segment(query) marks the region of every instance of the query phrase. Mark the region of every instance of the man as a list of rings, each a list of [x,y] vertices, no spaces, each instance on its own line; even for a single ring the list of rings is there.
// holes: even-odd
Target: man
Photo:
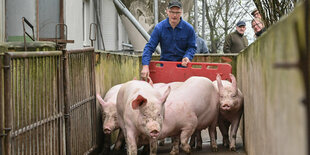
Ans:
[[[251,23],[252,25],[252,29],[254,30],[255,36],[256,38],[260,36],[261,36],[262,33],[266,31],[266,29],[263,21],[259,18],[254,18]]]
[[[190,24],[183,20],[181,16],[182,14],[182,4],[177,0],[171,0],[168,5],[166,12],[168,14],[168,18],[162,21],[156,25],[152,33],[149,41],[146,45],[143,52],[142,59],[142,65],[143,67],[141,73],[141,78],[146,79],[149,75],[149,65],[152,55],[155,50],[158,43],[160,43],[161,51],[160,61],[182,61],[182,66],[186,66],[193,58],[196,51],[196,43],[195,32],[193,28]]]
[[[257,9],[253,10],[255,11],[252,11],[251,15],[255,18],[259,18],[262,19],[261,15]]]
[[[244,33],[246,29],[246,23],[243,21],[239,21],[236,25],[236,31],[233,32],[226,36],[224,44],[223,51],[225,53],[238,53],[242,50],[248,46],[248,41],[246,37],[245,38]]]
[[[207,47],[206,43],[204,39],[198,36],[198,34],[196,34],[196,40],[197,48],[196,53],[209,53],[209,51]]]

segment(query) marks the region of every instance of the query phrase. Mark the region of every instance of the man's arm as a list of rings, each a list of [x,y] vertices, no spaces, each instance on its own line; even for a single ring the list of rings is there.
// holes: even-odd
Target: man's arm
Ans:
[[[194,28],[190,29],[189,36],[189,40],[187,41],[188,45],[188,49],[186,51],[184,57],[183,55],[183,59],[186,58],[188,58],[188,62],[190,62],[193,58],[196,52],[197,47],[196,44],[196,38],[194,29],[192,29]],[[183,60],[182,61],[183,63]],[[186,64],[187,66],[187,63]]]
[[[141,73],[141,78],[146,80],[149,75],[149,64],[152,57],[152,55],[156,49],[157,46],[159,42],[160,31],[158,27],[159,26],[155,26],[155,27],[151,35],[150,39],[146,45],[145,46],[142,57],[142,65],[143,67]]]

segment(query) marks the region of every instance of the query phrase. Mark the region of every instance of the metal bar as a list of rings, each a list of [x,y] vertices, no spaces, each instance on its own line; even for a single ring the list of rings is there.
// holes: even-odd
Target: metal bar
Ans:
[[[68,58],[68,54],[67,50],[63,50],[63,73],[64,77],[63,81],[64,95],[64,110],[65,128],[65,147],[66,153],[67,155],[71,155],[71,139],[70,114],[70,105],[69,98],[70,100],[69,87],[69,67]]]
[[[206,39],[205,34],[205,21],[206,17],[205,19],[206,9],[205,0],[202,0],[202,6],[203,10],[202,15],[202,38],[205,40]]]
[[[198,7],[197,0],[194,0],[194,28],[197,33],[198,27]]]
[[[156,25],[158,22],[158,0],[154,0],[154,24]]]
[[[4,104],[5,111],[4,109],[5,117],[5,128],[4,126],[6,136],[4,138],[4,154],[6,155],[10,155],[11,153],[11,138],[10,138],[12,126],[12,113],[11,94],[11,69],[10,67],[11,63],[11,59],[10,55],[6,53],[4,59],[4,67],[5,65],[4,72],[4,102],[5,106]]]
[[[11,56],[12,59],[17,58],[25,58],[34,57],[43,56],[41,57],[46,56],[58,56],[62,55],[62,52],[60,51],[50,51],[48,52],[7,52],[7,54]]]
[[[76,54],[81,53],[90,52],[94,51],[94,49],[92,46],[91,48],[87,48],[74,50],[68,50],[67,53],[70,54]]]
[[[96,83],[95,64],[96,56],[95,52],[92,52],[91,59],[91,72],[92,76],[90,81],[92,93],[91,91],[90,95],[91,93],[94,97],[96,94]],[[93,128],[92,132],[93,134],[92,133],[93,141],[93,145],[95,145],[94,148],[98,147],[96,145],[96,139],[97,135],[96,137],[97,126],[96,121],[97,123],[96,118],[96,100],[95,98],[92,102],[92,108],[91,112],[92,116],[92,125],[91,125]]]
[[[96,39],[97,29],[97,24],[95,23],[91,23],[90,26],[89,39],[90,41],[91,39],[91,45],[93,48],[93,43]],[[94,32],[95,30],[94,34],[94,38],[90,37],[93,35],[91,35],[92,33],[93,27],[92,29],[93,25],[92,27],[93,24],[95,26],[94,30],[95,28]]]
[[[24,50],[27,51],[27,47],[26,40],[25,32],[26,30],[25,29],[24,18],[22,18],[23,34],[24,40]]]
[[[304,75],[304,79],[306,86],[306,96],[305,101],[307,109],[307,121],[308,141],[308,145],[307,150],[309,155],[310,152],[310,114],[310,84],[309,80],[310,76],[310,60],[309,62],[310,56],[310,39],[309,34],[310,36],[310,30],[309,26],[310,22],[310,14],[309,10],[310,8],[310,4],[309,0],[306,0],[305,2],[305,6],[304,10],[305,14],[305,19],[306,43],[306,57],[305,55],[307,61],[305,61]]]
[[[59,0],[59,10],[60,8],[59,17],[60,15],[59,19],[59,23],[64,23],[64,0]],[[60,39],[64,39],[64,27],[60,27]]]
[[[4,154],[3,153],[3,139],[1,139],[5,136],[4,131],[4,124],[3,126],[4,120],[4,114],[3,107],[4,109],[3,104],[5,104],[1,101],[3,101],[3,84],[2,82],[3,78],[2,80],[3,70],[3,57],[4,56],[0,55],[0,155]]]
[[[71,112],[77,108],[90,101],[95,100],[95,96],[93,96],[89,98],[75,104],[71,106],[70,107],[70,112]]]
[[[41,126],[55,120],[61,118],[59,117],[63,117],[63,114],[61,113],[58,114],[45,119],[39,121],[32,124],[26,126],[22,128],[15,131],[12,131],[11,136],[10,134],[11,138],[17,137],[17,136],[27,132],[33,129]]]

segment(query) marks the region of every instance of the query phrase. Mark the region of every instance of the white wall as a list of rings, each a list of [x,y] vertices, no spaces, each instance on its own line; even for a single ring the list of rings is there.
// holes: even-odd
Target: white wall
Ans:
[[[36,32],[36,9],[35,0],[27,0],[27,2],[26,2],[23,0],[7,0],[6,3],[6,8],[8,8],[10,9],[6,9],[6,32],[7,36],[23,36],[22,17],[26,17],[29,22],[34,26],[34,32]],[[32,31],[28,31],[26,32],[30,32]]]
[[[83,4],[83,0],[68,0],[64,1],[65,5],[64,16],[64,22],[67,26],[68,30],[68,34],[67,39],[70,40],[74,40],[74,44],[70,43],[67,44],[67,49],[73,49],[82,48],[83,46],[83,20],[82,22],[83,14],[82,9]]]
[[[1,9],[0,16],[0,42],[4,42],[5,40],[5,0],[0,0],[0,11]]]

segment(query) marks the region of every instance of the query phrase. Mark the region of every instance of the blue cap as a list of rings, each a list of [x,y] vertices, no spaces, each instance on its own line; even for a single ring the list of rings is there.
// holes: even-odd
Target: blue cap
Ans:
[[[168,5],[168,7],[169,9],[173,7],[183,8],[182,7],[182,5],[180,1],[178,0],[171,0]]]
[[[238,27],[242,26],[246,26],[246,23],[244,21],[240,21],[236,24]]]

